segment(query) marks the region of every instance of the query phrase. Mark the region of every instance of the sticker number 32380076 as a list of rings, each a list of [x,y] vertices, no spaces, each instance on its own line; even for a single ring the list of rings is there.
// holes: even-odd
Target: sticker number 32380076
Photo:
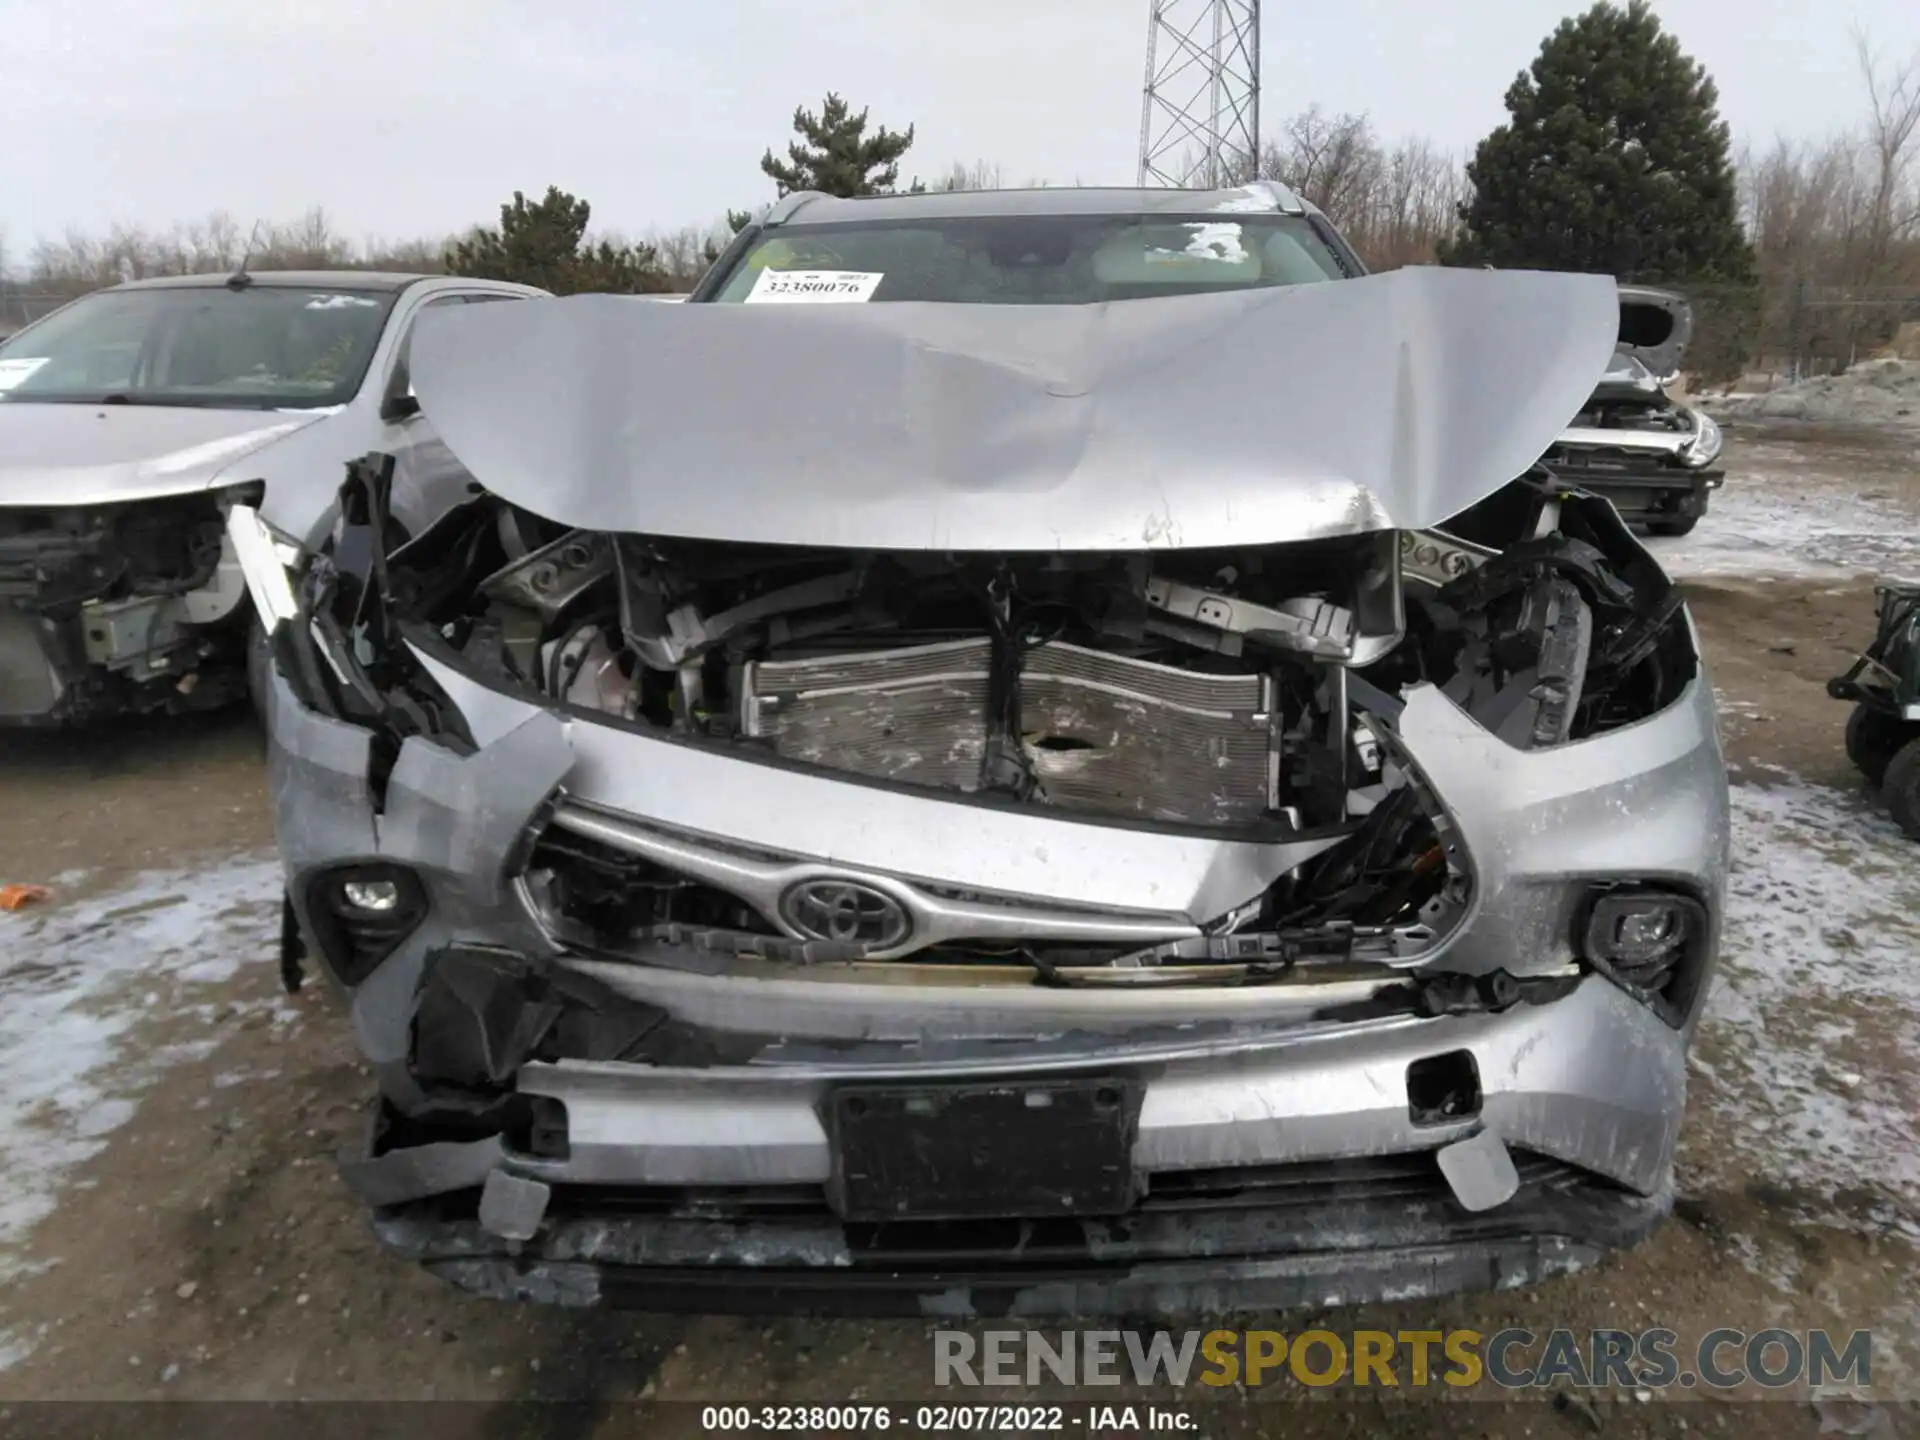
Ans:
[[[870,299],[884,276],[882,272],[862,272],[835,270],[780,270],[768,269],[761,272],[745,300],[749,303],[860,303]]]

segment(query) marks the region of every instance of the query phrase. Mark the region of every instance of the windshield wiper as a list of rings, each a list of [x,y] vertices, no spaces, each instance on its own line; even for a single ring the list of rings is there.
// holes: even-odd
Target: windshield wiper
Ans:
[[[181,394],[165,393],[112,392],[82,403],[168,408],[269,409],[274,402],[251,396]]]

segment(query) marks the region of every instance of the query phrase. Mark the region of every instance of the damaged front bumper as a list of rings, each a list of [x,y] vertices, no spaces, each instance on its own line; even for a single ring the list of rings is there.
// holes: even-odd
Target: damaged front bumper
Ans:
[[[1168,1173],[1122,1216],[847,1223],[826,1201],[822,1185],[682,1186],[504,1184],[519,1166],[505,1156],[475,1155],[470,1172],[496,1177],[487,1186],[384,1207],[373,1224],[385,1246],[462,1289],[497,1298],[570,1305],[723,1313],[919,1314],[932,1317],[1183,1315],[1354,1304],[1521,1286],[1577,1270],[1646,1236],[1671,1209],[1669,1181],[1643,1196],[1542,1156],[1515,1154],[1515,1191],[1496,1211],[1464,1212],[1429,1153],[1407,1152],[1377,1157]],[[524,1239],[500,1234],[537,1213],[540,1224]]]
[[[1569,483],[1608,499],[1627,523],[1648,528],[1699,520],[1707,513],[1712,493],[1724,484],[1724,470],[1696,470],[1660,461],[1659,457],[1616,451],[1581,451],[1568,446],[1550,455],[1546,462],[1555,474]]]
[[[1605,497],[1627,522],[1659,532],[1688,529],[1706,513],[1712,492],[1724,484],[1725,472],[1717,466],[1724,442],[1718,425],[1704,412],[1670,404],[1656,383],[1647,378],[1653,400],[1631,387],[1602,387],[1581,423],[1563,432],[1543,462],[1563,482]]]
[[[245,489],[226,495],[193,495],[125,504],[87,507],[0,507],[0,727],[56,727],[116,714],[203,708],[228,702],[244,693],[245,583],[237,558],[223,536],[222,506]]]
[[[345,1166],[387,1244],[457,1284],[491,1294],[570,1303],[1033,1314],[1353,1301],[1533,1281],[1640,1237],[1664,1213],[1685,1085],[1685,1050],[1714,937],[1676,1009],[1580,965],[1575,940],[1589,889],[1654,881],[1713,898],[1725,883],[1726,793],[1708,683],[1697,674],[1673,705],[1624,729],[1538,753],[1504,745],[1431,686],[1411,689],[1397,727],[1473,857],[1474,905],[1441,949],[1418,962],[1260,985],[1060,988],[802,962],[743,974],[687,938],[662,937],[642,956],[593,954],[570,945],[523,881],[531,849],[573,797],[692,848],[769,862],[827,856],[843,879],[927,891],[919,876],[942,873],[941,895],[1040,894],[1082,916],[1215,914],[1298,860],[1276,846],[1078,823],[874,788],[849,807],[844,781],[730,758],[542,708],[421,652],[472,741],[469,749],[412,736],[386,756],[375,733],[306,708],[278,673],[270,686],[272,783],[294,920],[352,992],[353,1023],[385,1097],[366,1148]],[[951,1105],[987,1107],[998,1168],[1034,1153],[1030,1190],[1067,1189],[1062,1203],[1006,1204],[1011,1175],[970,1202],[966,1154],[943,1146],[971,1122]],[[328,885],[404,875],[403,920],[343,935],[318,913]],[[886,1156],[850,1132],[849,1102],[898,1106],[891,1145],[932,1155],[932,1171],[872,1178]],[[904,1219],[876,1212],[875,1197],[908,1197]]]

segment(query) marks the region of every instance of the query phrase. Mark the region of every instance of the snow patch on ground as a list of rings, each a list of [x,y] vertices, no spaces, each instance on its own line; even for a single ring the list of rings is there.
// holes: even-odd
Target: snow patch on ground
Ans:
[[[1831,1223],[1852,1227],[1892,1227],[1920,1240],[1920,925],[1920,852],[1867,797],[1849,795],[1787,776],[1778,785],[1733,787],[1733,859],[1721,967],[1703,1023],[1695,1071],[1701,1094],[1724,1126],[1723,1135],[1754,1176],[1787,1189]]]
[[[22,1271],[21,1243],[30,1229],[54,1208],[63,1179],[106,1145],[106,1137],[133,1118],[141,1095],[166,1067],[208,1055],[216,1041],[190,1041],[134,1051],[122,1042],[146,1018],[225,998],[199,989],[228,982],[244,964],[271,963],[277,938],[281,870],[271,857],[242,857],[205,872],[154,872],[100,894],[33,907],[0,918],[0,1283]],[[22,1342],[0,1330],[0,1370],[22,1358]],[[66,877],[65,890],[78,889],[78,877]]]
[[[1705,402],[1717,414],[1878,426],[1897,430],[1920,429],[1920,362],[1889,358],[1862,362],[1835,376],[1821,376],[1754,395],[1731,396]]]
[[[1712,495],[1707,514],[1692,533],[1684,537],[1652,537],[1645,543],[1675,579],[1747,578],[1848,579],[1863,573],[1888,578],[1920,577],[1920,528],[1889,492],[1821,486],[1816,500],[1805,494],[1804,481],[1759,470],[1740,473]]]

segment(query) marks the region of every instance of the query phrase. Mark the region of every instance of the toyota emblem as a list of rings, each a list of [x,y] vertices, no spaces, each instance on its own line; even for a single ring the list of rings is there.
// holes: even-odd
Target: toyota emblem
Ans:
[[[856,882],[820,879],[804,881],[788,890],[783,907],[785,917],[794,930],[807,939],[885,949],[896,946],[907,938],[913,926],[907,910],[893,897],[880,889]]]

